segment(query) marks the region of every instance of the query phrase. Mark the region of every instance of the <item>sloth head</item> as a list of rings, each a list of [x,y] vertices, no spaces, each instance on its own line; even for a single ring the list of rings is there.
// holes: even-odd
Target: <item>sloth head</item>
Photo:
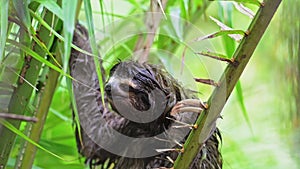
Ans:
[[[166,72],[163,71],[154,66],[147,64],[139,64],[132,61],[126,62],[121,62],[114,66],[111,70],[109,79],[105,86],[105,90],[109,101],[113,109],[120,114],[129,120],[139,123],[148,123],[153,121],[157,119],[162,116],[166,116],[170,109],[175,104],[176,100],[176,91],[174,95],[174,88],[173,79],[166,76]]]

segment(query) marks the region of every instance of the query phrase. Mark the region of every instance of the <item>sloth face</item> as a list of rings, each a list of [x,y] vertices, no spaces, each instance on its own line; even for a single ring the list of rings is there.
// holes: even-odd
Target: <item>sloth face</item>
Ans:
[[[111,105],[114,110],[128,119],[135,122],[142,123],[147,123],[152,121],[156,119],[164,113],[167,101],[167,94],[166,94],[157,80],[155,74],[154,69],[148,65],[139,64],[130,60],[129,62],[122,62],[114,66],[111,70],[109,79],[105,86],[105,90],[109,101]]]

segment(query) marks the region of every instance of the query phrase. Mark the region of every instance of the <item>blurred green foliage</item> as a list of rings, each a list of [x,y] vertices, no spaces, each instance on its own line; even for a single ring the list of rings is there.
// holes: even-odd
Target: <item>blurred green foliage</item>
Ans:
[[[297,133],[291,121],[290,102],[295,101],[287,93],[292,95],[290,83],[296,77],[286,78],[289,70],[294,71],[294,69],[287,69],[287,65],[293,62],[286,59],[290,54],[287,48],[290,44],[281,35],[288,36],[290,31],[299,37],[299,32],[291,31],[284,29],[280,32],[283,25],[288,28],[295,27],[286,18],[282,19],[282,12],[289,11],[290,5],[295,2],[285,1],[276,14],[241,78],[244,105],[252,125],[253,133],[245,121],[239,98],[231,96],[222,113],[223,118],[217,121],[223,137],[222,150],[224,161],[224,169],[267,169],[265,168],[280,169],[284,168],[295,169],[299,167],[296,162],[299,158],[298,152],[293,150],[295,142],[299,144],[299,140],[294,140]],[[204,1],[197,1],[193,3],[185,1],[170,1],[166,13],[187,19],[196,20],[194,24],[199,30],[193,29],[185,29],[183,20],[170,21],[171,25],[163,30],[168,34],[176,36],[173,40],[162,36],[155,40],[154,44],[162,48],[167,48],[173,52],[174,57],[170,58],[168,54],[162,51],[153,51],[151,55],[153,62],[161,62],[171,74],[187,87],[201,92],[198,96],[205,101],[210,95],[213,87],[195,83],[193,77],[211,78],[217,81],[227,63],[221,63],[202,56],[194,55],[193,51],[187,51],[183,59],[183,53],[184,49],[181,43],[175,40],[192,39],[215,32],[221,29],[207,16],[212,16],[220,19],[220,10],[225,10],[225,17],[228,9],[224,8],[229,2],[210,2],[210,6],[205,6]],[[70,94],[66,86],[65,80],[62,80],[55,92],[39,144],[65,159],[61,160],[41,150],[37,151],[33,168],[85,168],[84,159],[78,154],[74,135],[74,125],[71,109]],[[135,14],[141,14],[148,9],[148,1],[104,1],[100,6],[98,1],[92,1],[96,37],[100,46],[100,53],[104,59],[104,64],[108,69],[119,59],[128,59],[132,53],[137,37],[128,37],[121,39],[109,33],[117,33],[108,29],[116,28],[124,34],[121,29],[125,18],[142,25],[144,21],[133,17],[126,17]],[[208,41],[201,49],[209,48],[221,53],[229,55],[235,48],[234,44],[227,45],[228,39],[216,38]],[[233,7],[230,10],[231,19],[229,25],[236,29],[246,30],[251,20],[248,16],[242,14]],[[16,145],[11,154],[7,168],[13,168],[18,151],[21,138],[17,136]],[[87,25],[83,5],[78,17],[81,23]],[[198,17],[190,14],[198,14],[196,6],[201,6],[206,12]],[[246,4],[247,8],[257,11],[257,6],[252,4]],[[298,19],[299,13],[293,12],[291,18]],[[114,42],[118,44],[113,47],[104,46]],[[112,38],[111,43],[106,43],[108,38]],[[183,62],[186,67],[181,67]]]

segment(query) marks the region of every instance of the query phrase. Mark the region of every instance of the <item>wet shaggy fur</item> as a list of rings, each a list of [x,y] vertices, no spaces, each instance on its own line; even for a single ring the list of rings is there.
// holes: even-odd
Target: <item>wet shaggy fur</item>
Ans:
[[[183,144],[191,129],[186,127],[180,128],[173,127],[180,125],[173,121],[176,120],[189,124],[193,124],[199,114],[188,112],[180,113],[173,116],[169,114],[176,103],[182,100],[194,97],[192,93],[182,88],[174,78],[160,67],[146,63],[140,64],[133,61],[120,62],[112,68],[108,79],[105,79],[104,71],[102,68],[103,80],[105,82],[104,105],[102,102],[97,75],[95,69],[93,58],[72,49],[70,61],[71,76],[78,80],[73,82],[73,88],[80,124],[80,128],[76,127],[76,138],[79,153],[86,158],[86,162],[91,166],[103,164],[108,158],[110,163],[114,163],[114,168],[119,169],[132,169],[171,168],[173,165],[170,159],[175,160],[179,153],[178,151],[165,151],[158,154],[158,149],[165,148],[180,148],[179,143]],[[195,169],[217,169],[222,168],[222,159],[219,150],[219,146],[220,136],[217,128],[208,140],[203,145],[190,168]],[[77,46],[87,51],[91,51],[86,29],[77,23],[73,39],[73,43]],[[133,139],[134,145],[120,138],[119,134],[126,135]],[[153,138],[144,145],[141,138]],[[151,156],[138,157],[147,151]],[[109,150],[117,150],[118,154]]]

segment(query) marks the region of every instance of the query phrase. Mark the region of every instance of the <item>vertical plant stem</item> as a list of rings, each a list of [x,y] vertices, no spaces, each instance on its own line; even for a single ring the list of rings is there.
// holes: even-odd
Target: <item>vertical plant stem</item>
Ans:
[[[8,111],[10,113],[23,115],[28,109],[33,91],[33,89],[31,85],[36,86],[40,71],[42,68],[42,63],[35,59],[30,56],[26,56],[26,61],[23,68],[24,72],[25,73],[21,75],[29,82],[27,83],[23,82],[19,82],[18,86],[14,91],[12,98],[11,98]],[[0,138],[4,138],[0,140],[0,168],[6,166],[7,161],[15,140],[15,134],[8,129],[4,128],[0,134]],[[25,147],[21,147],[21,151],[31,155],[31,159],[24,159],[23,153],[19,154],[19,158],[22,159],[20,164],[15,166],[17,168],[31,168],[34,158],[35,150],[37,148],[30,146],[32,147],[23,146]],[[42,57],[45,57],[46,53],[42,48],[33,42],[31,43],[29,36],[27,32],[28,28],[25,31],[21,26],[20,30],[22,35],[20,39],[24,45],[28,47],[32,47],[34,51]],[[36,136],[31,139],[38,142],[40,136],[42,127],[44,123],[42,119],[43,115],[47,114],[49,106],[43,105],[38,110],[39,122],[35,125],[42,125],[37,127],[40,132],[31,132],[29,129],[27,134],[31,137],[31,133]],[[48,36],[51,34],[46,28],[42,27],[39,30],[39,37],[45,45],[50,47],[53,40],[53,36]],[[45,14],[46,22],[51,23],[52,19],[52,14],[49,12]],[[13,120],[8,121],[15,126],[13,127],[20,128],[20,121]],[[42,104],[50,104],[52,98],[48,96],[47,100],[40,100]],[[25,166],[19,165],[26,161]],[[28,145],[25,140],[23,145]],[[52,84],[54,88],[57,86]],[[52,83],[53,79],[49,82]],[[32,130],[34,131],[34,126]]]
[[[32,141],[38,142],[40,139],[42,133],[43,127],[45,123],[49,108],[57,85],[59,73],[51,68],[49,72],[48,69],[44,68],[42,78],[39,82],[43,86],[38,93],[37,98],[38,99],[36,113],[36,117],[38,118],[38,122],[34,124],[28,124],[29,131],[28,136]],[[27,169],[31,168],[35,158],[34,157],[36,153],[37,148],[32,144],[24,140],[24,141],[21,147],[23,149],[20,153],[18,161],[16,164],[15,168]],[[41,38],[48,38],[50,43],[52,41],[49,35],[49,30],[42,26],[39,32]],[[45,21],[49,23],[50,19],[53,14],[46,10]],[[62,27],[61,21],[56,20],[56,29],[61,31]],[[57,39],[55,39],[53,43],[47,45],[52,45],[52,49],[55,51],[57,45]],[[56,51],[56,59],[61,60],[60,54]],[[51,60],[54,65],[55,61]]]
[[[18,86],[16,87],[10,100],[10,102],[8,108],[8,113],[24,115],[26,109],[28,105],[33,89],[29,84],[29,83],[35,85],[38,75],[40,69],[42,64],[36,60],[31,58],[30,56],[27,56],[27,60],[24,64],[23,69],[30,64],[30,68],[26,68],[26,73],[25,71],[24,78],[29,82],[27,83],[22,82],[24,83],[19,82]],[[0,136],[0,168],[5,167],[15,140],[15,134],[13,133],[8,129],[1,125],[2,131],[1,129]],[[28,35],[24,29],[20,28],[20,43],[21,43],[27,46],[30,46],[30,39]],[[8,120],[14,127],[19,128],[21,121],[13,120]],[[21,58],[25,58],[25,53],[21,51]],[[10,3],[10,9],[15,9],[12,7],[12,3]]]
[[[151,0],[150,8],[148,12],[146,13],[145,24],[147,28],[147,34],[145,38],[142,36],[140,36],[135,47],[134,51],[138,53],[139,57],[138,62],[143,63],[147,61],[151,46],[152,46],[156,32],[161,20],[162,14],[163,16],[163,11],[161,11],[165,8],[167,1],[168,0],[161,0],[161,4],[162,6],[161,8],[157,1],[158,0]]]
[[[174,167],[176,169],[182,169],[189,168],[193,160],[196,156],[199,150],[199,149],[210,135],[211,131],[214,130],[214,126],[215,122],[219,117],[222,110],[235,85],[240,77],[255,49],[271,20],[278,7],[282,0],[265,0],[265,5],[260,7],[255,17],[251,23],[249,28],[250,34],[243,39],[234,54],[235,64],[228,65],[220,80],[220,86],[215,89],[212,94],[208,102],[209,108],[203,112],[202,111],[202,116],[198,117],[196,124],[199,126],[197,130],[193,130],[190,134],[184,146],[185,150],[185,153],[179,155],[175,162]]]
[[[38,107],[36,113],[38,119],[39,119],[37,123],[33,124],[32,125],[30,133],[29,138],[34,141],[37,142],[39,141],[42,133],[43,127],[46,121],[46,116],[47,118],[49,108],[57,85],[59,74],[58,72],[52,69],[50,69],[47,80],[46,79],[45,85],[40,94],[40,97],[38,103]],[[16,168],[29,169],[31,168],[35,158],[34,157],[36,153],[37,147],[34,145],[26,141],[25,140],[26,144],[22,160],[18,167],[14,167]],[[59,54],[55,55],[60,57],[60,55]]]

